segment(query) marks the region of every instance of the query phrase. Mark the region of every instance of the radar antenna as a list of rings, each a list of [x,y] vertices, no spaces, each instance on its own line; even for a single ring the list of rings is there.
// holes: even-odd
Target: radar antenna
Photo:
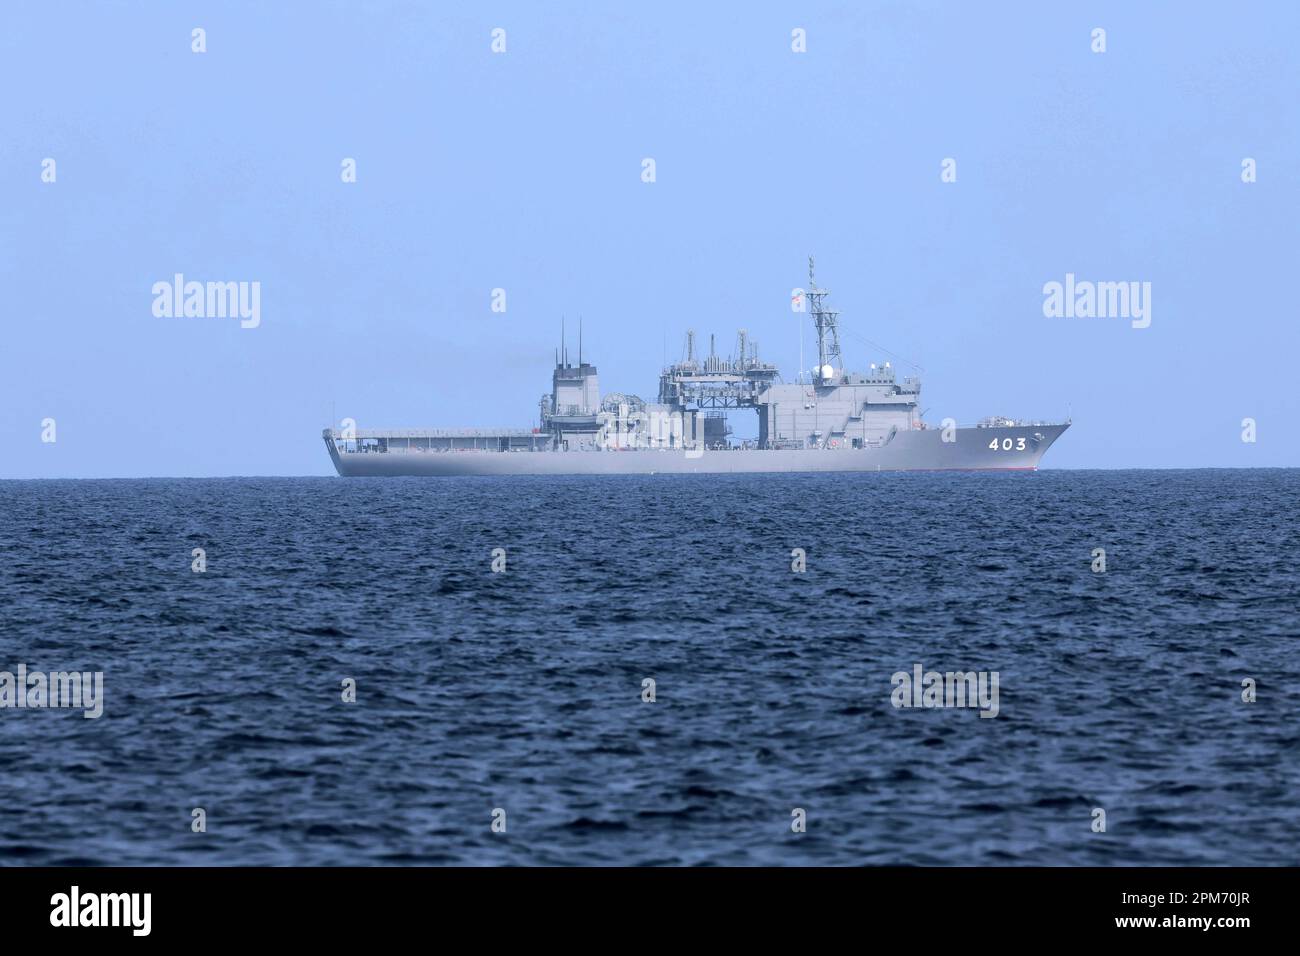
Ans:
[[[829,365],[842,373],[843,363],[839,340],[837,319],[839,314],[837,310],[827,308],[824,301],[830,290],[820,289],[816,286],[814,275],[814,258],[809,256],[809,287],[807,291],[809,306],[816,328],[818,339],[818,373],[814,377],[815,383],[823,378],[823,369]]]

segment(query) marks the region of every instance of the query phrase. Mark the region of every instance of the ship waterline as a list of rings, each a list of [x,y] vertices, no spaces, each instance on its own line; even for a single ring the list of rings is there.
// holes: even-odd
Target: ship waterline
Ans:
[[[537,426],[529,429],[325,429],[323,437],[336,471],[343,476],[716,474],[937,470],[1033,470],[1070,422],[1024,421],[995,416],[961,428],[948,418],[938,427],[929,426],[918,409],[922,384],[915,375],[898,378],[889,360],[860,373],[845,369],[839,341],[838,312],[827,305],[828,290],[817,287],[810,258],[808,288],[797,297],[813,321],[817,337],[816,365],[787,383],[775,365],[759,360],[757,344],[741,329],[734,355],[718,356],[712,335],[707,355],[697,355],[694,330],[687,333],[683,359],[662,369],[656,401],[622,393],[601,394],[596,367],[583,359],[581,329],[576,363],[571,362],[566,342],[556,351],[551,390],[538,401]],[[727,416],[743,411],[757,415],[757,438],[732,443]]]

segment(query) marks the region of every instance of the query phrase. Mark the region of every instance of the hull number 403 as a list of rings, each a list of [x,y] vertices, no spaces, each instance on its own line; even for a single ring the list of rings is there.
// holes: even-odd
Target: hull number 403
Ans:
[[[1014,439],[1009,437],[1005,438],[1000,441],[996,438],[991,441],[988,447],[992,450],[996,450],[1011,451],[1011,450],[1022,451],[1026,450],[1026,440],[1024,436]]]

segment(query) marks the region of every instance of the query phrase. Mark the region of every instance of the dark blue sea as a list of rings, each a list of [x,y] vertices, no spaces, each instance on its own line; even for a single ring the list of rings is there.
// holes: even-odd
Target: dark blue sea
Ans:
[[[0,862],[11,864],[995,864],[1294,864],[1300,857],[1300,521],[1300,472],[1207,470],[914,475],[451,479],[274,479],[0,482],[0,671],[103,671],[103,716],[66,708],[0,708]],[[894,707],[891,674],[924,670],[999,673],[998,716],[963,707]],[[792,572],[792,549],[805,549],[806,571]],[[1095,548],[1106,550],[1106,572],[1093,571]],[[206,571],[193,571],[194,548],[206,552]]]

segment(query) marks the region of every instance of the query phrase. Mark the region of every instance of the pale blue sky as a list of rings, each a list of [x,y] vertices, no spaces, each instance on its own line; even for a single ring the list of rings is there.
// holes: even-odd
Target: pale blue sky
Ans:
[[[854,336],[866,337],[922,365],[927,418],[1074,417],[1075,426],[1048,454],[1045,467],[1300,465],[1295,278],[1300,241],[1299,4],[957,2],[698,4],[157,3],[5,3],[0,20],[0,278],[6,291],[0,388],[0,477],[331,474],[319,433],[334,409],[365,427],[532,425],[563,315],[584,318],[587,356],[599,365],[603,388],[653,397],[664,346],[676,357],[688,326],[729,348],[740,326],[793,375],[800,334],[787,302],[812,253],[842,315],[850,367],[886,358]],[[236,320],[154,317],[150,286],[179,272],[192,279],[261,282],[261,327],[242,330]],[[1085,280],[1152,282],[1152,321],[1044,318],[1042,285],[1070,272]],[[342,158],[357,159],[358,183],[340,182]],[[1258,419],[1259,442],[1243,444],[1240,421]],[[507,289],[507,313],[489,311],[492,288]],[[208,53],[190,52],[193,27],[206,28]],[[958,182],[939,182],[944,157],[957,159]],[[808,53],[790,52],[792,28],[806,29]],[[1242,158],[1257,159],[1258,183],[1241,182]],[[506,29],[508,53],[491,53],[492,28]],[[44,417],[57,419],[58,442],[40,442]],[[641,182],[642,158],[657,160],[657,183]],[[1107,29],[1107,52],[1091,52],[1092,28]],[[57,183],[41,183],[43,158],[57,160]]]

